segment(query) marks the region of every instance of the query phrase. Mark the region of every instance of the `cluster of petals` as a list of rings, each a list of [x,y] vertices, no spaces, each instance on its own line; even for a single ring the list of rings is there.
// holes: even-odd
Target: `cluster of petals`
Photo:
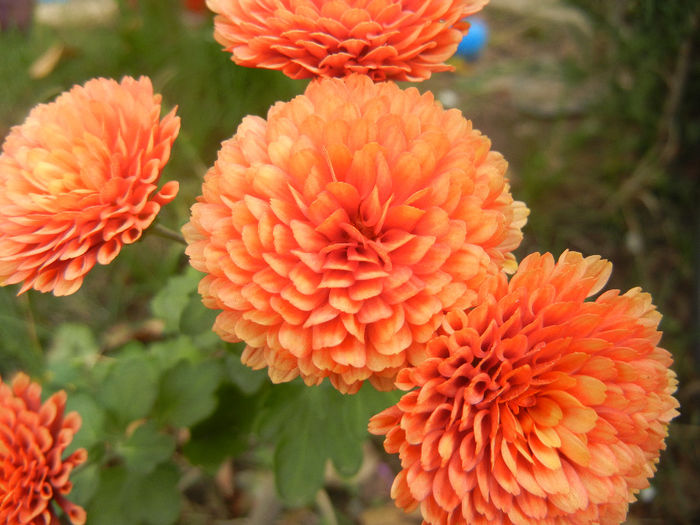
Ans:
[[[207,0],[208,7],[215,12],[215,38],[239,65],[279,70],[291,78],[340,77],[355,73],[366,74],[376,81],[388,80],[420,81],[430,77],[431,73],[453,69],[444,62],[454,54],[469,25],[463,18],[480,11],[489,0]]]
[[[125,77],[120,83],[109,79],[94,79],[61,95],[52,103],[38,105],[30,113],[24,123],[13,128],[5,140],[0,158],[0,285],[22,283],[20,294],[31,288],[57,295],[73,294],[81,285],[84,277],[97,263],[108,264],[116,257],[123,245],[135,242],[152,222],[162,206],[174,198],[178,190],[177,182],[168,182],[157,192],[157,183],[179,129],[179,119],[173,111],[160,120],[161,96],[154,93],[149,79]]]
[[[72,487],[69,477],[73,469],[85,461],[88,455],[84,449],[79,449],[63,459],[64,452],[81,424],[81,417],[75,412],[64,414],[66,395],[63,391],[54,394],[42,404],[41,399],[41,387],[20,372],[10,385],[0,381],[0,523],[23,525],[58,525],[59,521],[53,504],[59,506],[74,525],[82,525],[86,520],[85,510],[66,499]]]
[[[339,391],[355,392],[367,378],[378,388],[391,388],[398,369],[423,358],[426,344],[441,323],[444,309],[469,306],[485,277],[515,263],[510,252],[519,245],[528,209],[512,199],[504,173],[508,164],[457,110],[445,111],[429,94],[421,95],[414,87],[404,91],[392,83],[374,83],[366,76],[356,75],[341,79],[317,79],[310,84],[304,95],[272,107],[266,118],[246,117],[234,137],[224,143],[214,166],[206,173],[202,195],[192,209],[191,221],[183,229],[192,266],[207,274],[199,284],[205,306],[221,310],[213,329],[225,340],[247,342],[242,361],[255,368],[268,367],[271,380],[282,383],[300,375],[307,384],[318,384],[327,376]]]
[[[671,396],[677,385],[669,353],[657,346],[661,335],[657,330],[660,316],[651,303],[651,297],[637,288],[622,294],[617,290],[606,291],[593,300],[584,300],[602,289],[611,271],[609,262],[566,251],[556,263],[550,254],[527,256],[509,283],[503,276],[477,307],[448,313],[437,335],[428,345],[428,357],[421,365],[400,371],[396,385],[408,391],[398,403],[372,418],[369,431],[386,436],[384,446],[389,453],[398,453],[403,467],[391,488],[397,505],[409,510],[419,506],[426,524],[615,524],[623,521],[636,492],[648,486],[665,439],[668,425],[679,403]]]

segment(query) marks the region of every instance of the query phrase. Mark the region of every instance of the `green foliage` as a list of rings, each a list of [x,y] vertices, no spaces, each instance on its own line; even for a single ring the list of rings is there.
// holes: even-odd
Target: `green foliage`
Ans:
[[[0,288],[0,326],[2,326],[2,337],[0,337],[0,375],[4,376],[8,375],[16,370],[21,369],[32,372],[40,368],[42,360],[41,350],[38,344],[35,322],[31,315],[31,309],[28,303],[28,297],[24,296],[18,300],[12,297],[12,290],[5,288]]]
[[[171,524],[178,518],[180,496],[177,486],[184,461],[214,473],[224,461],[263,446],[272,449],[272,465],[281,498],[291,507],[310,503],[324,483],[325,465],[330,461],[341,476],[352,476],[363,462],[363,443],[367,438],[367,422],[370,416],[397,400],[397,393],[380,393],[366,385],[357,395],[342,395],[327,384],[309,389],[299,381],[283,385],[271,385],[264,371],[254,371],[240,363],[241,345],[227,345],[211,334],[212,316],[204,309],[196,291],[199,274],[190,269],[171,277],[151,302],[152,313],[164,323],[161,338],[147,343],[131,341],[105,352],[90,329],[79,323],[60,324],[49,344],[45,375],[50,389],[69,388],[68,409],[80,412],[83,423],[70,448],[86,447],[90,461],[75,473],[75,500],[87,507],[91,525],[130,523],[141,525]],[[189,428],[187,439],[180,443],[182,428]]]
[[[165,322],[165,330],[169,332],[176,332],[178,331],[183,313],[189,303],[190,299],[196,292],[198,283],[201,277],[200,273],[189,266],[184,275],[173,276],[168,280],[166,284],[154,297],[151,303],[151,308],[154,315]]]
[[[117,452],[123,459],[127,470],[146,475],[152,473],[156,466],[164,462],[171,456],[175,449],[175,441],[172,436],[159,432],[154,421],[149,421],[137,427],[127,439],[119,444]]]
[[[140,354],[115,360],[109,364],[105,376],[102,380],[97,395],[102,406],[111,413],[120,421],[126,423],[145,417],[149,414],[158,393],[158,371],[153,359],[148,354]]]
[[[252,395],[247,395],[232,384],[223,384],[217,393],[218,405],[216,410],[206,419],[198,423],[191,428],[190,439],[183,448],[183,452],[191,462],[204,467],[213,472],[228,458],[235,457],[246,451],[251,444],[252,439],[253,425],[256,415],[256,410],[259,406],[259,398]]]
[[[203,419],[211,413],[216,407],[216,400],[214,393],[218,385],[221,373],[219,363],[212,361],[197,363],[190,363],[186,361],[181,361],[162,376],[158,398],[155,408],[157,418],[161,423],[177,427],[188,427]]]
[[[325,383],[318,387],[308,387],[297,384],[280,385],[270,391],[261,411],[259,424],[262,434],[275,443],[274,468],[277,486],[281,496],[289,505],[298,506],[310,503],[322,485],[325,465],[329,459],[341,475],[350,476],[359,470],[362,459],[362,444],[367,436],[367,423],[370,416],[398,400],[397,392],[381,393],[366,385],[356,395],[343,395]]]
[[[180,498],[177,486],[180,474],[176,466],[171,464],[164,464],[147,474],[130,471],[123,466],[110,467],[102,470],[99,480],[98,487],[87,508],[90,525],[117,525],[129,523],[135,525],[170,525],[178,519],[180,505]]]

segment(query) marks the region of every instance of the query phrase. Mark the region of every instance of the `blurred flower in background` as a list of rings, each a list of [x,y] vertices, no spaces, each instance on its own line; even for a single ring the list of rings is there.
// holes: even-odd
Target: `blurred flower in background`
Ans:
[[[511,252],[519,245],[527,215],[525,204],[513,201],[505,175],[507,163],[499,153],[490,151],[490,142],[456,110],[445,111],[429,93],[422,95],[414,88],[403,91],[393,83],[374,84],[367,76],[355,75],[345,78],[312,81],[304,95],[272,107],[266,120],[247,116],[232,139],[224,143],[214,167],[209,170],[189,224],[183,228],[192,265],[207,274],[199,286],[207,307],[225,310],[218,317],[214,328],[226,341],[246,341],[243,361],[254,368],[268,367],[273,382],[288,381],[299,375],[309,384],[319,384],[326,376],[342,392],[355,392],[366,378],[380,389],[392,388],[396,371],[410,363],[418,363],[446,308],[470,306],[486,276],[516,265]]]
[[[678,403],[673,396],[677,383],[670,353],[658,347],[661,334],[657,329],[661,316],[653,307],[650,296],[636,287],[621,296],[618,290],[607,291],[592,301],[584,301],[605,286],[612,265],[596,256],[584,258],[576,252],[565,252],[556,263],[550,254],[533,254],[524,259],[509,282],[501,275],[495,293],[471,310],[450,312],[428,347],[429,358],[416,368],[407,368],[398,373],[397,386],[408,391],[398,404],[371,418],[370,432],[386,435],[384,446],[389,453],[399,453],[402,468],[391,490],[397,505],[408,510],[419,507],[426,523],[508,523],[531,524],[568,522],[573,524],[620,523],[626,519],[628,506],[655,471],[671,419],[677,415]]]
[[[40,104],[32,110],[24,123],[13,128],[5,141],[0,159],[0,285],[22,283],[19,294],[31,288],[57,295],[68,295],[79,289],[85,276],[96,263],[108,264],[116,257],[123,245],[135,242],[153,221],[163,205],[171,201],[178,192],[178,182],[168,182],[158,191],[157,184],[162,169],[168,161],[172,144],[179,132],[179,120],[174,110],[160,120],[161,96],[153,93],[150,79],[125,77],[120,83],[106,79],[94,79],[63,94],[50,104]]]
[[[189,10],[193,12],[202,12],[206,11],[206,0],[183,0],[184,6]]]
[[[381,0],[370,2],[354,0],[339,0],[316,2],[311,0],[272,2],[256,0],[208,0],[207,4],[217,15],[215,19],[215,37],[238,65],[280,70],[291,78],[340,77],[353,73],[367,74],[375,81],[389,80],[420,81],[430,77],[433,72],[453,70],[444,62],[454,54],[468,26],[462,19],[481,10],[489,0]]]
[[[40,386],[23,373],[18,373],[10,385],[0,381],[0,522],[7,524],[46,525],[59,523],[53,504],[57,505],[65,512],[72,524],[81,525],[86,522],[85,510],[65,499],[73,487],[69,479],[74,468],[87,460],[85,448],[77,450],[64,459],[63,454],[81,425],[81,419],[76,411],[65,415],[66,392],[61,391],[53,395],[42,404]]]

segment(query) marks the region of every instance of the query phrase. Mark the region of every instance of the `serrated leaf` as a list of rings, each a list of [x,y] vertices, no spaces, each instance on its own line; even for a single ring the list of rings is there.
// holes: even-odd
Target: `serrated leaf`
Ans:
[[[183,275],[171,277],[166,284],[153,299],[151,303],[151,308],[154,315],[164,321],[166,331],[173,332],[178,330],[182,313],[187,305],[191,294],[195,294],[201,275],[190,266]]]
[[[183,451],[191,462],[213,471],[228,457],[234,457],[247,449],[255,416],[255,410],[258,400],[254,397],[245,395],[237,388],[230,384],[221,388],[217,393],[218,403],[216,411],[205,420],[199,423],[191,429],[189,441],[185,444]]]
[[[117,451],[124,459],[125,465],[128,470],[143,474],[147,474],[154,470],[157,465],[167,460],[173,453],[175,449],[175,441],[173,437],[159,432],[153,421],[149,421],[136,428],[132,434],[123,442],[117,445]]]
[[[155,416],[162,422],[178,427],[188,427],[207,417],[216,408],[216,398],[213,394],[218,387],[222,372],[220,363],[212,361],[196,363],[181,361],[162,375],[157,402],[154,409]]]
[[[290,504],[308,503],[322,485],[322,467],[329,458],[340,474],[346,476],[354,475],[360,467],[363,457],[363,443],[368,438],[367,426],[369,418],[381,409],[394,403],[400,394],[379,392],[367,385],[354,395],[343,395],[327,384],[316,387],[306,387],[295,384],[273,386],[262,404],[266,407],[261,416],[260,427],[261,433],[276,442],[274,465],[277,486],[282,498]]]
[[[103,405],[117,415],[118,419],[124,422],[130,422],[144,417],[149,414],[157,395],[158,389],[158,372],[154,363],[147,355],[140,356],[129,356],[125,358],[116,358],[109,369],[98,391],[98,398]]]

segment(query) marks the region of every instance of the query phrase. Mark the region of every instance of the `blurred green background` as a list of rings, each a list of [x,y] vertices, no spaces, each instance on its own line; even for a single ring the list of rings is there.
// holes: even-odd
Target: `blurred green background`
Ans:
[[[700,212],[700,66],[698,40],[700,7],[695,0],[541,0],[493,0],[480,15],[491,31],[488,45],[476,62],[452,59],[457,72],[439,74],[416,87],[432,90],[445,106],[460,108],[510,161],[509,173],[515,198],[526,202],[531,211],[519,257],[536,250],[558,254],[566,248],[609,258],[614,264],[610,287],[626,290],[637,285],[650,292],[663,315],[664,346],[673,353],[680,384],[681,415],[671,424],[669,443],[651,487],[631,509],[629,523],[700,524],[700,374]],[[236,67],[213,39],[211,17],[183,9],[178,0],[73,0],[79,11],[66,11],[62,2],[41,3],[28,31],[10,30],[0,34],[0,138],[23,120],[31,107],[93,77],[150,76],[167,109],[177,105],[183,127],[162,178],[181,181],[180,195],[159,216],[160,223],[177,230],[185,223],[207,167],[213,163],[221,141],[231,137],[244,114],[264,115],[271,104],[302,92],[307,82],[289,80],[280,73]],[[45,375],[47,350],[56,347],[58,334],[77,334],[56,327],[88,325],[97,353],[104,356],[126,344],[159,341],[167,330],[153,320],[152,298],[188,266],[182,247],[148,232],[137,245],[125,247],[114,265],[94,268],[78,294],[60,299],[32,292],[16,298],[14,287],[0,289],[0,372],[5,376],[18,368]],[[216,477],[179,463],[190,484],[179,482],[183,495],[181,523],[250,523],[359,523],[366,525],[420,523],[416,516],[403,516],[390,502],[385,485],[374,487],[392,464],[375,445],[365,449],[374,473],[349,483],[327,476],[325,496],[304,508],[287,508],[276,500],[263,471],[268,460],[248,457],[229,464]],[[261,512],[260,504],[275,511],[273,519]]]

